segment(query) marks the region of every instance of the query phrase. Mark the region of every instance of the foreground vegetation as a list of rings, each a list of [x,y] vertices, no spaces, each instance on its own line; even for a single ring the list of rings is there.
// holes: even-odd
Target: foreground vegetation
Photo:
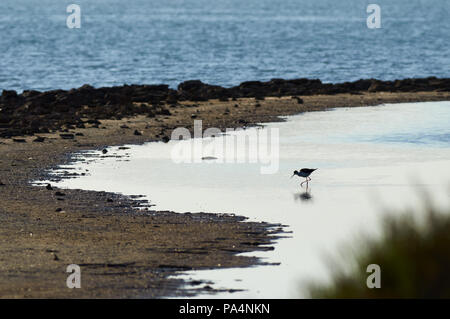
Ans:
[[[309,285],[309,291],[312,298],[450,298],[450,210],[440,210],[427,203],[425,216],[411,211],[404,212],[400,215],[391,213],[383,220],[381,237],[374,239],[365,238],[344,265],[339,267],[334,264],[332,276],[332,283],[327,285],[315,283]],[[381,272],[381,288],[368,289],[366,281],[371,274],[366,271],[369,264],[376,264],[380,266]],[[351,270],[344,272],[344,268]]]

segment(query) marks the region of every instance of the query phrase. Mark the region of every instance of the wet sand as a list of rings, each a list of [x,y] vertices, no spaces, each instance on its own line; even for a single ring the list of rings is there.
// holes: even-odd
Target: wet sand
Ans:
[[[71,128],[65,134],[74,134],[73,139],[62,139],[59,132],[37,134],[45,138],[43,142],[32,142],[37,136],[6,138],[0,139],[0,185],[0,241],[2,249],[0,260],[0,297],[64,297],[156,297],[195,294],[193,289],[210,290],[208,283],[187,283],[187,289],[180,290],[183,281],[167,278],[178,270],[207,269],[249,266],[261,261],[254,258],[236,256],[236,253],[270,249],[260,245],[273,244],[269,235],[280,231],[279,225],[243,222],[243,218],[210,214],[178,214],[171,212],[157,212],[133,209],[134,206],[146,204],[117,194],[74,190],[48,190],[44,187],[30,186],[29,181],[45,178],[45,170],[70,160],[70,154],[78,150],[100,149],[107,145],[133,144],[167,139],[175,127],[193,128],[193,119],[203,119],[203,127],[233,128],[280,120],[278,116],[337,107],[373,105],[388,103],[450,100],[450,92],[366,93],[358,94],[315,95],[302,97],[303,103],[292,97],[267,97],[263,100],[248,98],[225,101],[212,100],[200,102],[181,101],[174,106],[166,105],[171,114],[159,114],[150,118],[144,115],[118,120],[101,120],[99,127]],[[70,289],[66,287],[66,266],[73,263],[82,266],[82,289]],[[57,197],[56,191],[66,194]]]

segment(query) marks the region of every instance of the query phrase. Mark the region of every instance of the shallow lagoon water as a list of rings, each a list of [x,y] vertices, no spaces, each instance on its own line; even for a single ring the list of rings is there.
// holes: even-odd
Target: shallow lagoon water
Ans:
[[[180,274],[181,278],[212,281],[214,288],[243,289],[239,292],[200,296],[201,297],[265,298],[291,298],[308,296],[302,288],[310,280],[327,281],[330,269],[325,262],[325,256],[336,256],[343,245],[355,246],[361,234],[374,236],[378,235],[380,218],[387,210],[421,206],[420,189],[426,189],[439,205],[449,205],[450,187],[450,102],[423,103],[383,105],[374,107],[341,108],[330,111],[306,113],[286,118],[286,122],[266,124],[262,129],[252,128],[231,133],[225,136],[225,141],[241,135],[279,129],[279,159],[277,172],[273,174],[261,174],[261,163],[219,163],[230,154],[210,151],[220,138],[211,138],[203,141],[210,146],[200,156],[214,156],[219,159],[179,164],[173,162],[172,153],[178,142],[188,145],[196,140],[164,143],[149,143],[142,145],[128,145],[130,149],[120,150],[116,147],[110,147],[108,155],[130,155],[125,158],[104,157],[90,162],[79,162],[72,164],[77,171],[89,171],[87,176],[61,181],[58,186],[63,187],[117,192],[130,195],[142,194],[154,205],[151,209],[184,212],[232,213],[247,216],[251,220],[286,224],[289,237],[278,240],[273,251],[249,254],[262,257],[264,261],[281,264],[269,266],[185,272]],[[293,170],[302,167],[319,168],[312,176],[308,189],[300,187],[301,178],[290,178]]]

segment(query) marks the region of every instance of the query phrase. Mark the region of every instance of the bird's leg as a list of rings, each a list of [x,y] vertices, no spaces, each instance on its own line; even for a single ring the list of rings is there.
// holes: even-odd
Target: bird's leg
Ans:
[[[300,185],[301,185],[301,188],[306,181],[307,183],[307,180],[303,181]]]

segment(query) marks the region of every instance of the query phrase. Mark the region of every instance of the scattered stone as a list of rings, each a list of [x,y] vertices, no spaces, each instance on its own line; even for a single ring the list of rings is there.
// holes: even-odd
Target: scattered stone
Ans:
[[[230,293],[233,293],[243,291],[240,289],[228,289],[229,294]]]
[[[191,117],[193,119],[197,118],[197,114],[192,114]]]
[[[84,136],[84,134],[80,132],[78,132],[74,135],[79,136]]]
[[[5,185],[1,180],[0,182],[0,186],[5,186]]]
[[[17,143],[26,143],[26,140],[24,139],[14,138],[13,141]]]
[[[108,153],[107,149],[103,149],[102,152],[104,154]]]
[[[45,141],[45,138],[40,136],[37,136],[33,141],[33,142],[37,142],[41,143]]]
[[[61,212],[62,210],[62,208],[58,208],[54,211],[57,212]]]
[[[60,134],[60,137],[63,139],[74,139],[75,135],[74,137],[74,134],[66,133],[62,133],[64,134]]]
[[[97,119],[88,119],[86,122],[89,124],[95,125],[99,125],[102,123]]]
[[[139,136],[143,135],[142,134],[140,131],[136,130],[134,131],[134,135]]]
[[[172,113],[167,109],[161,109],[160,114],[163,115],[172,115]]]
[[[203,282],[199,280],[194,280],[189,283],[193,286],[201,285]]]
[[[164,143],[168,143],[170,140],[171,139],[167,136],[163,136],[162,139],[162,140]]]
[[[49,190],[53,190],[53,186],[52,188],[51,184],[47,184],[46,189]]]
[[[129,129],[129,126],[128,126],[124,124],[125,125],[121,125],[120,128],[125,129]]]
[[[61,192],[57,191],[55,194],[55,196],[64,196],[67,195]]]

